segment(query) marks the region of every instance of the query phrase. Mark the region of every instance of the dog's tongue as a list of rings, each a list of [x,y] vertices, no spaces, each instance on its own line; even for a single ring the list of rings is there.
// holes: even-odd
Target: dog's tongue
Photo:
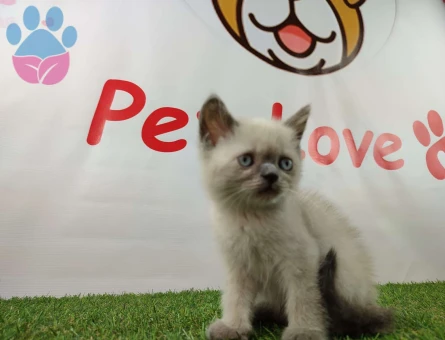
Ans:
[[[279,37],[282,43],[291,51],[298,54],[301,54],[307,51],[310,47],[312,42],[312,38],[305,32],[299,27],[295,25],[287,25],[278,32]]]

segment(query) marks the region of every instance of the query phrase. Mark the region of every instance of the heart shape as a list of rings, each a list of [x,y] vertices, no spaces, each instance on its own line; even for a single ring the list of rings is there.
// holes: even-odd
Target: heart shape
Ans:
[[[42,20],[41,23],[43,26],[48,26],[46,24],[46,20]]]

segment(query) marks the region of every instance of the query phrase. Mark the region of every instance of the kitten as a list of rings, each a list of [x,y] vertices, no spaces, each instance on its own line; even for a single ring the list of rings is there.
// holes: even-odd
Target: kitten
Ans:
[[[392,311],[379,307],[376,302],[377,292],[373,282],[371,260],[359,238],[359,234],[338,211],[335,207],[317,194],[298,190],[301,168],[300,143],[310,112],[310,106],[304,107],[285,122],[262,119],[235,120],[218,97],[212,96],[204,104],[200,112],[200,150],[204,181],[212,202],[215,233],[226,266],[227,282],[222,298],[223,317],[209,326],[206,332],[208,339],[248,339],[256,321],[274,321],[287,325],[281,338],[286,340],[327,339],[331,333],[356,336],[362,333],[375,334],[389,332],[392,324]]]

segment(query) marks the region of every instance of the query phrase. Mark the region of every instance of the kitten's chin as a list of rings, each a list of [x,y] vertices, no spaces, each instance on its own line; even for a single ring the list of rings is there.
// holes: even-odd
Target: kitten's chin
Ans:
[[[250,198],[245,202],[246,210],[251,210],[255,211],[274,208],[278,208],[281,204],[284,198],[284,191],[278,187],[273,186],[265,188],[263,187],[258,189],[251,193]]]
[[[279,196],[280,196],[281,192],[282,191],[278,188],[272,187],[268,187],[266,188],[262,188],[257,191],[256,196],[260,199],[266,201],[273,200]]]
[[[283,194],[281,190],[275,189],[268,189],[266,190],[262,190],[257,193],[257,197],[258,205],[260,206],[269,207],[273,207],[279,205],[283,199]]]
[[[242,199],[232,201],[220,197],[214,200],[214,202],[228,210],[236,213],[247,214],[251,213],[256,214],[263,212],[269,212],[273,210],[279,209],[283,204],[284,199],[285,201],[285,196],[283,191],[275,190],[268,191],[255,192],[247,196]]]

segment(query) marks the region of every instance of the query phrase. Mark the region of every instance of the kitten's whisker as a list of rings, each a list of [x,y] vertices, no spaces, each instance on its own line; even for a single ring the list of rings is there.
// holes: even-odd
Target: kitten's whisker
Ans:
[[[236,209],[237,204],[242,201],[244,193],[249,191],[247,188],[241,187],[235,191],[231,192],[224,198],[222,202],[229,210],[234,208],[234,205]]]

